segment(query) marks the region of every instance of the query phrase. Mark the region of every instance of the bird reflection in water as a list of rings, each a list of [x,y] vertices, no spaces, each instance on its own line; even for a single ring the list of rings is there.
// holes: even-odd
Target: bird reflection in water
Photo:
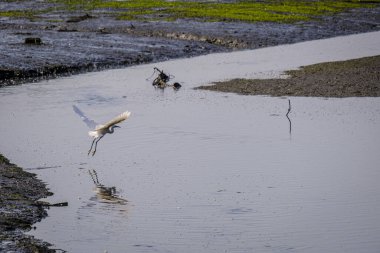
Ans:
[[[117,194],[116,187],[108,187],[104,185],[99,182],[97,172],[93,169],[94,170],[89,170],[89,173],[95,185],[94,191],[95,191],[97,199],[101,202],[125,205],[128,201],[125,199],[118,197]]]

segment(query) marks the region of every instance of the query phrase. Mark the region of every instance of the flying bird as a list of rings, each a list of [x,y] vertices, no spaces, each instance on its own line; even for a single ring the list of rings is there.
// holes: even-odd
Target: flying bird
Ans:
[[[102,125],[97,124],[96,122],[88,118],[77,106],[73,105],[73,109],[75,113],[77,113],[80,117],[86,124],[92,130],[88,132],[89,136],[93,138],[93,140],[90,148],[88,152],[89,156],[92,150],[92,156],[94,156],[96,152],[98,142],[104,137],[107,133],[110,134],[114,133],[114,129],[116,128],[120,128],[121,127],[115,124],[117,124],[127,119],[131,114],[131,112],[127,111],[124,112],[113,119]],[[94,145],[94,150],[93,148]]]

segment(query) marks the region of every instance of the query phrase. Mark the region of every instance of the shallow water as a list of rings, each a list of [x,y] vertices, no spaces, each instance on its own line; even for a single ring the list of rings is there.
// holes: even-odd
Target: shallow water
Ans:
[[[291,129],[286,114],[288,107],[288,99],[257,96],[245,96],[196,90],[191,88],[212,81],[235,77],[265,77],[278,76],[282,70],[323,61],[346,59],[380,54],[380,33],[367,34],[229,54],[220,54],[76,76],[38,83],[0,89],[0,151],[15,163],[39,175],[55,194],[48,200],[53,203],[68,201],[69,207],[51,208],[48,216],[31,233],[68,252],[193,252],[377,252],[380,247],[380,183],[379,157],[380,143],[380,98],[323,99],[319,98],[292,98]],[[104,137],[99,143],[97,154],[93,157],[86,156],[92,140],[87,136],[87,127],[72,110],[74,103],[91,118],[102,123],[126,110],[132,111],[132,116],[117,129],[115,134]],[[146,78],[152,74],[154,65],[174,75],[175,79],[184,85],[179,91],[154,89]],[[109,197],[99,193],[99,185],[108,189],[115,187]]]

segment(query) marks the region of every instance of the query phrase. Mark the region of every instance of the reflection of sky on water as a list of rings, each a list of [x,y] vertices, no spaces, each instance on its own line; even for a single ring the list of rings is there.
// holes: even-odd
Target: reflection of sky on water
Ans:
[[[48,217],[38,224],[33,234],[71,252],[206,252],[373,252],[379,248],[380,220],[379,184],[380,98],[349,98],[343,99],[291,98],[291,110],[292,131],[290,137],[287,117],[288,99],[244,96],[195,90],[190,88],[215,80],[238,76],[262,76],[278,74],[281,69],[323,61],[356,57],[380,51],[378,38],[353,36],[347,42],[343,38],[226,55],[222,54],[156,64],[159,68],[173,74],[183,86],[179,91],[168,90],[158,91],[147,80],[155,65],[145,65],[124,69],[92,73],[32,84],[0,89],[0,151],[18,165],[28,168],[46,168],[34,170],[55,194],[48,200],[54,203],[68,201],[68,207],[50,209]],[[87,157],[89,140],[87,128],[72,110],[72,104],[78,104],[89,117],[103,123],[127,109],[133,113],[116,133],[103,139],[95,157]],[[95,186],[88,169],[97,171],[99,185],[108,188],[116,187],[117,197],[129,200],[125,205],[103,202],[93,190]]]

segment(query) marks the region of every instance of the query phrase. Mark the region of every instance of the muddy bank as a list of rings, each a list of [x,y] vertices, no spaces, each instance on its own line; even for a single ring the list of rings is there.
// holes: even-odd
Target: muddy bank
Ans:
[[[33,224],[47,216],[46,208],[43,202],[37,201],[52,194],[48,190],[45,184],[38,179],[35,174],[26,172],[15,165],[10,163],[9,160],[0,154],[0,252],[55,252],[55,250],[49,249],[50,244],[36,239],[33,236],[25,235],[25,232],[33,229]]]
[[[6,85],[37,81],[43,78],[51,78],[78,73],[161,61],[176,58],[189,57],[216,52],[223,52],[242,49],[252,49],[276,45],[364,32],[380,30],[380,7],[350,9],[343,12],[324,16],[314,20],[291,23],[257,22],[253,23],[220,21],[216,22],[202,22],[196,19],[186,18],[170,22],[162,20],[154,21],[130,20],[122,20],[115,18],[115,10],[99,11],[95,10],[77,11],[65,9],[51,2],[50,11],[30,18],[15,16],[0,16],[0,85]],[[32,5],[35,10],[46,8],[47,3],[43,1],[5,1],[0,10],[9,11],[28,9]]]
[[[352,60],[317,64],[303,67],[298,70],[291,70],[284,73],[290,77],[283,79],[235,79],[222,82],[217,82],[210,86],[202,86],[197,88],[200,89],[224,92],[231,92],[246,95],[292,96],[334,97],[376,97],[380,96],[380,56],[376,56]]]

